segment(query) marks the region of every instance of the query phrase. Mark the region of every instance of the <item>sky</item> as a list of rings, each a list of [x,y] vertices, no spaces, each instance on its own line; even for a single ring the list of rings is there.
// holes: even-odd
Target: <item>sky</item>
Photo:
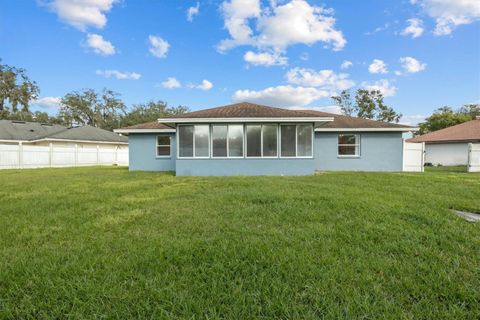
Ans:
[[[305,0],[243,0],[207,1],[181,0],[18,0],[0,2],[0,56],[2,63],[26,69],[29,77],[37,82],[41,91],[40,98],[32,103],[32,109],[55,113],[59,107],[60,98],[67,93],[88,88],[99,90],[106,88],[117,91],[130,109],[133,104],[157,100],[167,101],[170,106],[183,105],[195,110],[214,107],[240,101],[247,101],[280,107],[338,112],[340,108],[333,106],[330,97],[346,89],[353,91],[361,88],[381,90],[386,103],[404,115],[401,122],[414,125],[443,105],[458,108],[467,103],[480,103],[480,0],[365,0],[361,1]]]

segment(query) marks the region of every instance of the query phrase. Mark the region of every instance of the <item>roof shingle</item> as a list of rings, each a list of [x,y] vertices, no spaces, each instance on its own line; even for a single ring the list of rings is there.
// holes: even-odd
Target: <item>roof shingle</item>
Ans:
[[[480,119],[476,119],[460,124],[439,130],[419,136],[406,140],[409,142],[467,142],[480,141]]]

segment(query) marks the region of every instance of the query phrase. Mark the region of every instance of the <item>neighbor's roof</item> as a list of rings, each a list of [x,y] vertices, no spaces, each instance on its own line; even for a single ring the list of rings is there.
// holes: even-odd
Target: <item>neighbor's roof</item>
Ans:
[[[21,141],[54,140],[87,141],[103,142],[128,143],[128,138],[109,131],[98,128],[87,126],[68,128],[60,125],[21,121],[4,120],[0,120],[0,140]]]
[[[67,129],[66,127],[60,125],[56,125],[33,122],[20,121],[4,120],[0,120],[0,140],[28,141],[40,139],[48,135],[56,133],[63,131]]]
[[[102,142],[128,143],[128,138],[106,130],[87,125],[87,126],[68,128],[66,130],[46,136],[44,139],[49,140],[57,140],[55,139],[64,140],[89,141]]]
[[[352,131],[415,131],[417,128],[405,125],[388,123],[360,118],[345,116],[331,113],[309,110],[294,110],[265,106],[257,104],[243,102],[235,104],[192,112],[179,115],[174,118],[167,118],[159,119],[160,122],[154,122],[147,123],[115,130],[115,132],[135,133],[146,132],[174,132],[175,128],[161,123],[163,121],[167,121],[173,125],[177,122],[187,122],[194,123],[201,119],[207,122],[211,119],[228,122],[234,119],[239,122],[246,118],[251,122],[260,119],[265,119],[296,122],[300,119],[305,122],[316,122],[316,131],[343,131],[347,130]]]
[[[409,142],[433,142],[431,143],[440,142],[459,142],[480,141],[480,119],[477,119],[443,129],[439,130],[406,140]]]

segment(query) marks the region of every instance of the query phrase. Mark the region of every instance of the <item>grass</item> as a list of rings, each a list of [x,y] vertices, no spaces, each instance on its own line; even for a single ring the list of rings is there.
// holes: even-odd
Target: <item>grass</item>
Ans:
[[[59,318],[116,318],[251,319],[255,318],[306,319],[480,319],[480,224],[468,223],[450,212],[450,208],[480,212],[480,174],[429,172],[421,174],[380,173],[326,173],[308,177],[245,177],[215,178],[175,177],[169,174],[130,172],[123,168],[97,168],[8,170],[0,171],[0,318],[46,319]]]
[[[425,171],[430,172],[447,172],[454,173],[467,172],[467,166],[463,166],[459,165],[460,166],[439,166],[425,167]]]

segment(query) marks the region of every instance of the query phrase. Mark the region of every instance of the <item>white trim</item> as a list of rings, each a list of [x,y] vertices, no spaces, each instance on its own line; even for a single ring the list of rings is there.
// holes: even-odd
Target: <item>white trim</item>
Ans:
[[[283,122],[329,122],[334,121],[334,117],[284,117],[280,118],[270,117],[253,117],[251,118],[159,118],[157,121],[160,123],[226,123],[250,123],[255,122],[268,123],[272,122],[276,123]]]
[[[418,127],[414,127],[410,128],[406,127],[399,127],[397,128],[315,128],[314,132],[375,132],[396,131],[406,132],[410,131],[418,131],[419,129]]]
[[[175,133],[176,131],[176,130],[172,128],[173,129],[114,129],[114,132],[117,133]]]

